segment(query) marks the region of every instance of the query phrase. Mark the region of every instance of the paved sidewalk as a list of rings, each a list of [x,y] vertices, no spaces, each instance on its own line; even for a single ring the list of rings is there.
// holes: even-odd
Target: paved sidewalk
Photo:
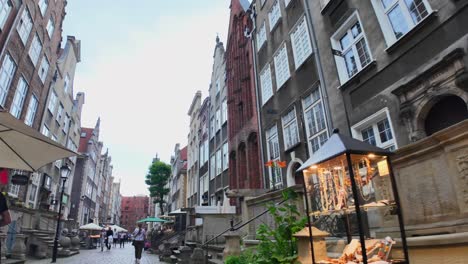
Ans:
[[[84,250],[80,250],[80,254],[67,258],[57,258],[57,264],[131,264],[135,263],[134,254],[134,247],[130,244],[126,244],[124,248],[119,248],[119,246],[108,251],[105,249],[102,253],[100,249]],[[153,264],[164,263],[159,261],[159,255],[150,254],[143,252],[142,255],[141,264]],[[51,261],[51,259],[44,259],[42,260],[29,260],[25,262],[28,264],[49,264]]]

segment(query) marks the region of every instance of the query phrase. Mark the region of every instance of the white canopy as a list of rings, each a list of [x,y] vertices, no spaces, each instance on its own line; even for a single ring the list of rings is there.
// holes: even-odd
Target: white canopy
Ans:
[[[99,231],[103,229],[104,228],[94,223],[90,223],[79,227],[80,230],[97,230]]]
[[[110,226],[112,230],[116,230],[116,232],[127,232],[129,231],[117,225],[113,225],[111,226]]]

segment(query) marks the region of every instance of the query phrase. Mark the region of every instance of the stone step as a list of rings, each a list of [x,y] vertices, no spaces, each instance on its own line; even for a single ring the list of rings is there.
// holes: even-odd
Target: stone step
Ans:
[[[222,264],[224,263],[222,259],[209,259],[208,258],[207,263],[214,264]]]

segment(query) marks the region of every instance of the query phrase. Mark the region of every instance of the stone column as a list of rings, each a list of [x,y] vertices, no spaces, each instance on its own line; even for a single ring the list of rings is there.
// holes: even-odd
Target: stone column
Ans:
[[[224,236],[226,240],[225,248],[223,252],[223,261],[225,261],[228,256],[236,256],[240,255],[241,251],[240,244],[240,234],[236,231],[231,231],[224,235]]]
[[[15,240],[15,242],[12,248],[11,254],[11,258],[13,259],[24,260],[26,259],[26,253],[25,238],[26,236],[22,234],[17,234]],[[2,245],[3,247],[3,242]]]
[[[309,232],[309,227],[306,227],[294,235],[298,240],[298,261],[303,264],[312,264],[312,256],[310,247]],[[327,259],[327,249],[326,245],[325,238],[329,236],[329,233],[320,230],[314,227],[312,227],[313,242],[314,254],[316,262]]]
[[[205,258],[203,250],[200,248],[195,248],[193,254],[191,255],[190,264],[204,264],[205,262]]]

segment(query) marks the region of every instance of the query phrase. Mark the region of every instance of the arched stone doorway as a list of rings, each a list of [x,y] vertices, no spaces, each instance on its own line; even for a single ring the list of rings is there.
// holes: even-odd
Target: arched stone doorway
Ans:
[[[297,184],[302,184],[303,182],[302,174],[301,172],[297,173],[297,169],[304,163],[299,159],[295,158],[289,164],[287,168],[287,177],[286,179],[287,187],[293,186]]]
[[[454,95],[442,96],[439,101],[434,104],[428,112],[424,122],[425,130],[427,137],[433,134],[436,132],[467,119],[468,119],[468,110],[467,105],[463,99]]]
[[[248,167],[249,179],[249,183],[252,185],[248,187],[250,188],[255,189],[261,188],[262,183],[261,185],[262,180],[259,172],[260,170],[259,163],[258,150],[259,152],[258,147],[257,134],[255,133],[251,133],[248,138],[248,154],[247,152],[248,159],[249,169]]]

